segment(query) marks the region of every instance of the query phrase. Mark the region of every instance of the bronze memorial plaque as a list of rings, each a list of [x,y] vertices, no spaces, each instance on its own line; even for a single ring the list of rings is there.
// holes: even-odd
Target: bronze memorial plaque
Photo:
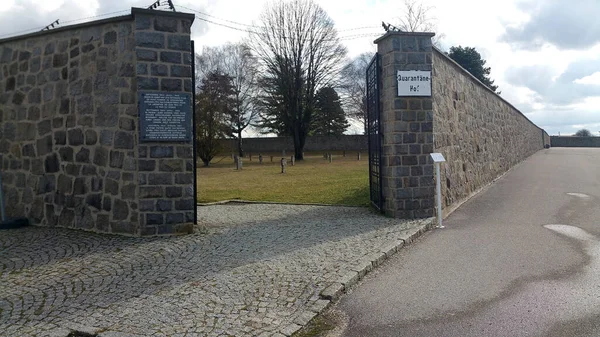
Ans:
[[[139,97],[140,127],[140,142],[188,142],[192,140],[192,123],[191,94],[187,93],[153,92],[140,92]]]

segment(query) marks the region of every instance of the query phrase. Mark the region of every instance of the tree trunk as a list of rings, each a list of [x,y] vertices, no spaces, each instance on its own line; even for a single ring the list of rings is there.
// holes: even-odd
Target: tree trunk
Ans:
[[[239,157],[244,157],[244,153],[242,143],[242,131],[238,131],[238,137],[237,141]]]
[[[300,129],[297,125],[294,129],[293,141],[294,143],[294,151],[295,159],[298,160],[303,160],[303,151],[305,140],[302,136],[299,129]]]

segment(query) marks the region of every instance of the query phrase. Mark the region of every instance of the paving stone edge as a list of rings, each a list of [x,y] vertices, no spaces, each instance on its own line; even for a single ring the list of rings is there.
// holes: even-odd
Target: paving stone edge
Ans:
[[[319,304],[317,308],[313,308],[316,317],[327,309],[331,304],[339,299],[341,295],[345,293],[362,279],[375,268],[380,265],[403,247],[411,243],[417,238],[426,232],[434,228],[436,223],[436,218],[426,218],[428,219],[419,220],[420,224],[413,228],[406,230],[401,239],[394,243],[391,243],[381,247],[378,253],[372,254],[368,256],[356,266],[338,280],[321,291],[320,296]],[[303,327],[293,324],[279,331],[286,336],[291,336]]]
[[[380,265],[403,247],[411,243],[417,238],[426,232],[434,228],[436,223],[436,218],[427,218],[420,221],[419,225],[406,231],[402,238],[395,243],[388,244],[380,248],[379,252],[368,256],[355,267],[336,282],[331,284],[320,293],[321,301],[317,315],[321,313],[328,308],[331,304],[339,299],[341,295],[345,293],[362,279],[375,268]],[[292,331],[288,329],[286,332]]]
[[[286,202],[264,201],[256,201],[237,199],[232,199],[228,200],[225,200],[213,202],[203,203],[197,203],[197,206],[210,206],[228,204],[230,203],[235,204],[262,204],[285,205],[291,205],[312,206],[329,206],[338,207],[365,208],[365,205],[341,205],[337,204],[315,203],[300,203]]]

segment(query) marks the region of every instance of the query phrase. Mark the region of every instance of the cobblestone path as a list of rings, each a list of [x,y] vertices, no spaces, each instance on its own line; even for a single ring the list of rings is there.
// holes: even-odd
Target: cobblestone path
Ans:
[[[408,229],[418,223],[386,218],[361,208],[282,205],[230,204],[198,207],[199,222],[208,225],[206,229],[188,236],[159,238],[134,238],[103,235],[56,228],[30,228],[0,231],[0,336],[47,336],[66,337],[71,329],[98,333],[102,336],[272,336],[288,335],[304,324],[329,302],[319,299],[319,293],[370,254],[397,240]]]

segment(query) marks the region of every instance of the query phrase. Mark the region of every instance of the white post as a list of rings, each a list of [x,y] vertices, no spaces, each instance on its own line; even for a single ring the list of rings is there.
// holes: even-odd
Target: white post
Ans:
[[[431,153],[430,155],[433,160],[435,166],[436,172],[436,180],[437,196],[436,194],[437,208],[438,224],[437,228],[445,228],[442,224],[442,220],[441,187],[441,182],[440,167],[441,163],[446,161],[441,153]]]
[[[441,191],[441,187],[440,166],[440,162],[435,162],[436,174],[437,198],[437,208],[438,224],[438,228],[445,228],[442,224],[442,212]]]

